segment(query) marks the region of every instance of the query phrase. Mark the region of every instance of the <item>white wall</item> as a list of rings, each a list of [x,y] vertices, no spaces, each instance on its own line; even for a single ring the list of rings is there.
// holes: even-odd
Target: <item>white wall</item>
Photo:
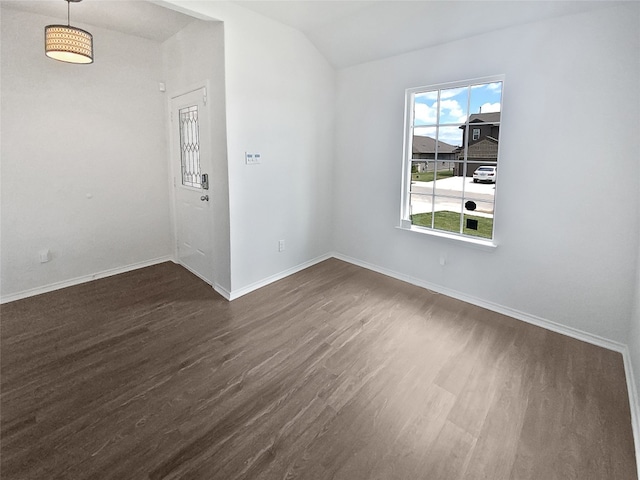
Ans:
[[[230,199],[231,290],[238,293],[256,283],[325,254],[331,250],[331,170],[333,162],[333,109],[335,72],[302,33],[228,2],[185,2],[174,0],[165,3],[224,22],[227,124],[227,138]],[[262,153],[262,165],[248,166],[244,164],[244,152]],[[278,253],[278,242],[284,238],[286,247],[284,252]]]
[[[635,384],[636,389],[640,388],[640,244],[639,242],[638,250],[637,277],[635,287],[635,300],[632,314],[629,334],[627,338],[627,343],[629,349]],[[638,404],[636,406],[636,411],[640,416],[640,399],[638,395],[640,392],[635,391],[635,399]],[[640,438],[638,438],[636,443],[637,458],[640,459]],[[636,426],[640,429],[640,418],[636,418]],[[640,190],[640,177],[638,177],[639,183],[637,188]],[[640,434],[640,430],[636,433]]]
[[[334,130],[334,71],[301,33],[227,2],[166,2],[225,23],[213,27],[211,45],[200,45],[185,62],[191,65],[210,47],[214,52],[204,73],[220,63],[219,41],[224,28],[224,75],[213,76],[217,86],[225,82],[229,192],[228,223],[224,201],[220,202],[222,226],[221,284],[233,292],[332,251],[489,302],[625,343],[630,328],[639,329],[632,311],[636,287],[639,207],[637,150],[639,65],[633,49],[638,43],[638,4],[633,4],[501,31],[339,71],[338,106]],[[65,65],[46,59],[41,51],[42,26],[53,20],[2,8],[2,296],[171,254],[171,244],[164,116],[166,97],[157,91],[157,81],[166,80],[170,90],[190,84],[192,77],[175,69],[173,54],[188,55],[190,27],[164,45],[164,74],[159,44],[93,28],[106,40],[97,46],[97,62],[90,66]],[[503,116],[501,181],[497,202],[496,237],[500,245],[493,253],[393,228],[398,222],[404,88],[486,75],[506,73]],[[60,118],[76,118],[82,141],[70,141],[60,130]],[[546,182],[527,178],[532,166],[554,172]],[[244,166],[244,151],[263,153],[263,165]],[[37,251],[51,247],[54,261],[39,265]],[[277,240],[286,239],[286,252],[277,252]],[[448,265],[438,266],[439,253],[446,253]],[[115,54],[121,46],[131,54],[125,59]],[[224,144],[223,129],[214,132]],[[225,179],[223,161],[218,179]]]
[[[11,10],[2,5],[1,31],[2,199],[2,247],[1,251],[2,297],[109,270],[151,261],[169,255],[171,250],[164,113],[164,98],[158,90],[162,69],[160,45],[154,42],[92,27],[95,43],[95,63],[91,65],[70,65],[48,59],[43,52],[43,29],[47,24],[60,22],[56,19]],[[39,264],[38,251],[49,247],[53,257],[49,263]]]
[[[634,295],[639,238],[638,161],[639,12],[640,4],[633,4],[511,28],[343,70],[338,73],[337,95],[334,246],[338,252],[367,263],[487,302],[626,344]],[[404,95],[406,88],[504,73],[505,77],[501,137],[501,177],[497,196],[495,237],[500,246],[494,251],[485,251],[442,239],[393,228],[399,224]],[[442,267],[438,264],[441,252],[446,255],[448,264]]]
[[[207,106],[210,110],[211,126],[212,164],[213,169],[210,173],[210,191],[214,227],[213,231],[214,285],[230,292],[230,247],[228,169],[226,142],[225,71],[224,58],[224,26],[222,22],[196,20],[168,40],[163,43],[163,68],[167,91],[167,107],[171,96],[186,92],[209,81]]]
[[[220,197],[216,202],[216,283],[233,294],[331,252],[334,70],[300,32],[227,2],[188,2],[179,4],[204,18],[224,20],[210,34],[213,41],[191,42],[195,38],[209,35],[191,25],[164,45],[91,27],[96,39],[96,62],[89,66],[66,65],[49,60],[42,54],[42,28],[53,19],[2,8],[2,117],[21,119],[2,126],[2,298],[169,256],[172,252],[165,118],[167,97],[158,91],[158,82],[166,81],[169,95],[205,76],[211,80],[221,108],[214,111],[214,144],[220,145],[214,181]],[[262,153],[262,165],[244,166],[244,151]],[[38,262],[38,250],[50,247],[54,259],[45,265]],[[60,132],[61,119],[74,124],[74,139]],[[286,241],[286,251],[278,252],[279,239]],[[227,133],[228,163],[223,160]],[[222,65],[222,43],[228,59]]]

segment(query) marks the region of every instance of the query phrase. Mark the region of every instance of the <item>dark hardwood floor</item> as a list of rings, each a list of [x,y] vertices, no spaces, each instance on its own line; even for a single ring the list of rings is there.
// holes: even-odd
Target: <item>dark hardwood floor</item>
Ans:
[[[14,479],[423,479],[436,480],[473,479],[600,480],[637,478],[629,406],[621,355],[332,259],[229,303],[183,268],[167,263],[3,305],[1,313],[1,479]]]

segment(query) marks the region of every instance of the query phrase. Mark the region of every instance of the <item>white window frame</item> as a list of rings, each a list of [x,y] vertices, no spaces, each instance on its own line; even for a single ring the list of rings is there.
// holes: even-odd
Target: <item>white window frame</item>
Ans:
[[[493,249],[498,245],[495,234],[496,230],[497,207],[497,185],[494,197],[493,231],[491,239],[466,235],[462,233],[449,232],[413,225],[411,221],[411,175],[414,122],[414,109],[415,95],[424,92],[449,89],[487,83],[502,82],[502,103],[504,98],[505,75],[495,75],[486,77],[446,83],[416,87],[407,89],[405,93],[405,100],[404,151],[402,165],[401,204],[400,223],[397,228],[413,232],[460,241],[472,245]],[[470,115],[468,111],[464,138],[468,139],[470,126],[469,119]],[[498,163],[500,163],[500,142],[498,148]],[[501,105],[501,112],[504,106]],[[440,124],[438,120],[438,129]]]
[[[473,128],[472,131],[472,140],[474,141],[479,139],[481,134],[481,129],[479,128]],[[477,132],[477,136],[476,134]]]

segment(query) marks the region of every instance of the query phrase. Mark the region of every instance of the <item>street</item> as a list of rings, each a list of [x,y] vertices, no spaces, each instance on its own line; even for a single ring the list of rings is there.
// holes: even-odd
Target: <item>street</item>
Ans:
[[[495,188],[494,184],[473,183],[473,179],[469,177],[451,177],[431,182],[412,182],[411,189],[411,214],[432,212],[433,191],[435,182],[435,211],[447,210],[457,212],[461,211],[462,203],[472,199],[477,205],[475,212],[464,209],[464,213],[491,218],[493,214]],[[464,188],[464,198],[462,193]]]

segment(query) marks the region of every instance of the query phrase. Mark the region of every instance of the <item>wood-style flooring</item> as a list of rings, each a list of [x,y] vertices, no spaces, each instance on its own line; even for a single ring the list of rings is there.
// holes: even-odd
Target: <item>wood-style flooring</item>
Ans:
[[[311,479],[416,479],[441,480],[470,479],[601,480],[637,478],[629,407],[622,355],[434,293],[337,260],[331,259],[229,303],[182,267],[167,263],[7,304],[1,306],[1,479]]]

